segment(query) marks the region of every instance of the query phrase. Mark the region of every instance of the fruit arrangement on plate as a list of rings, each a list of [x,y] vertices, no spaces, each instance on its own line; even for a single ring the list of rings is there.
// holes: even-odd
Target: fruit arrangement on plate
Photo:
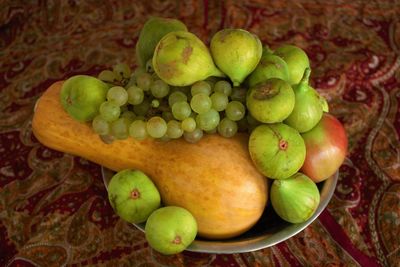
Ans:
[[[346,156],[347,138],[342,124],[329,113],[328,103],[309,83],[311,70],[307,54],[299,47],[285,44],[272,51],[268,46],[264,46],[256,35],[242,29],[224,29],[213,35],[209,48],[179,20],[153,17],[142,27],[136,48],[137,67],[132,71],[128,64],[121,63],[99,73],[97,77],[78,75],[52,85],[37,102],[32,124],[33,131],[38,140],[48,147],[83,157],[102,165],[116,172],[108,185],[109,203],[121,218],[131,223],[145,223],[146,238],[153,248],[164,254],[179,253],[190,245],[197,236],[212,240],[223,240],[241,235],[257,223],[264,211],[268,200],[277,214],[284,220],[293,224],[305,222],[315,213],[320,201],[320,191],[316,185],[336,173]]]

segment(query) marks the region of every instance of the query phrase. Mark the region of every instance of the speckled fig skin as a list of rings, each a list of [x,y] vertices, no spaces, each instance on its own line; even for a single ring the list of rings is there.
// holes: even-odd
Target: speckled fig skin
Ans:
[[[298,84],[302,78],[306,68],[310,68],[309,60],[307,54],[300,48],[296,46],[292,45],[283,45],[275,49],[274,54],[282,58],[287,64],[289,72],[289,82],[291,85]]]
[[[252,132],[249,139],[249,152],[254,164],[260,172],[269,178],[276,179],[285,179],[296,173],[303,165],[306,153],[305,143],[299,133],[294,129],[282,123],[277,123],[275,124],[264,124],[256,127]]]
[[[292,87],[284,80],[276,78],[272,78],[264,82],[259,83],[253,87],[251,87],[247,94],[246,101],[246,106],[253,117],[257,120],[264,123],[274,123],[281,122],[291,114],[295,105],[295,96]]]
[[[161,79],[170,85],[177,86],[188,86],[198,81],[203,80],[211,76],[223,77],[224,75],[215,65],[208,49],[200,39],[192,33],[183,31],[170,32],[162,38],[156,47],[155,50],[152,61],[155,72]]]
[[[320,120],[322,116],[323,112],[324,104],[321,100],[321,98],[316,90],[311,87],[308,83],[311,70],[308,68],[305,69],[304,75],[300,83],[292,87],[295,95],[295,103],[294,108],[290,115],[285,119],[285,123],[299,131],[301,133],[306,132],[312,129]]]
[[[137,60],[140,66],[144,67],[148,60],[152,59],[154,52],[155,48],[162,37],[163,37],[170,32],[177,31],[187,31],[186,25],[180,21],[176,19],[155,17],[151,17],[146,21],[141,30],[138,40],[136,44],[136,54]]]
[[[254,71],[250,75],[248,78],[248,84],[250,88],[261,82],[263,82],[271,78],[279,78],[288,82],[289,80],[289,72],[287,64],[283,59],[276,55],[271,54],[268,50],[264,50],[262,57],[259,63]]]
[[[110,203],[116,213],[123,219],[131,223],[141,223],[147,220],[148,216],[160,206],[160,195],[157,189],[151,179],[141,171],[126,169],[115,174],[110,181],[108,185],[108,195]]]
[[[234,86],[239,86],[251,72],[255,69],[261,58],[263,49],[261,42],[257,36],[249,32],[242,29],[223,29],[214,35],[211,40],[210,49],[214,60],[219,69],[221,69],[231,80]]]
[[[85,75],[75,75],[66,80],[63,84],[60,96],[60,100],[63,107],[68,113],[72,117],[77,120],[83,122],[91,121],[98,113],[100,105],[106,100],[106,96],[109,86],[99,79]]]
[[[318,188],[314,182],[307,176],[301,173],[297,173],[292,176],[283,180],[274,180],[271,187],[271,203],[276,213],[283,219],[291,223],[302,223],[309,219],[314,213],[318,207],[320,200],[320,196]]]

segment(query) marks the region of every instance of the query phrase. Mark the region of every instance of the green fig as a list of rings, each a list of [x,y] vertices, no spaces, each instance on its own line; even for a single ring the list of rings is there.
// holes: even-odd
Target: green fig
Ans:
[[[63,107],[71,117],[79,121],[84,122],[90,121],[98,114],[100,105],[106,100],[106,95],[109,88],[109,85],[98,79],[87,75],[77,75],[69,78],[63,83],[60,95],[60,100]]]
[[[126,221],[132,223],[141,223],[147,220],[151,213],[160,206],[160,195],[156,187],[149,177],[142,172],[137,170],[126,169],[115,174],[110,181],[108,188],[108,195],[111,206],[120,217]]]
[[[152,248],[163,254],[168,255],[179,253],[187,248],[194,240],[197,234],[197,229],[198,229],[196,220],[190,212],[183,208],[175,206],[167,206],[159,209],[153,212],[148,219],[145,226],[145,233],[147,241]]]
[[[271,203],[276,213],[283,219],[291,223],[302,223],[309,219],[315,212],[319,205],[320,199],[319,191],[317,185],[307,176],[301,173],[297,173],[292,176],[283,180],[274,180],[271,187]]]
[[[160,40],[168,33],[175,31],[187,31],[186,25],[180,21],[176,19],[165,18],[155,17],[150,17],[146,22],[141,30],[138,40],[136,44],[136,55],[139,66],[145,67],[147,62],[152,58],[155,48]]]
[[[272,78],[264,82],[259,83],[253,87],[251,87],[246,99],[246,104],[249,111],[254,118],[259,121],[265,123],[272,123],[281,122],[289,116],[293,109],[295,104],[295,96],[292,87],[284,80],[277,78]]]
[[[261,173],[269,178],[276,179],[285,179],[296,173],[303,165],[306,155],[306,149],[304,141],[299,133],[291,127],[282,123],[277,123],[275,124],[264,124],[256,127],[251,133],[249,139],[249,153],[254,164]]]
[[[155,71],[160,78],[170,85],[177,86],[185,86],[190,85],[198,81],[203,80],[211,76],[223,77],[224,75],[214,64],[210,53],[208,49],[200,39],[190,32],[177,31],[169,33],[162,38],[156,47],[153,58],[153,66]]]
[[[310,69],[306,68],[304,75],[300,83],[293,87],[293,90],[295,94],[295,105],[293,110],[291,114],[285,119],[285,123],[299,131],[301,133],[306,132],[312,129],[320,120],[322,116],[323,112],[323,108],[320,96],[312,87],[308,85],[309,78],[310,74]]]
[[[270,52],[263,53],[262,58],[254,71],[250,75],[248,78],[248,84],[250,88],[257,84],[265,81],[271,78],[279,78],[286,81],[289,81],[289,72],[288,67],[286,63],[283,59],[278,56],[268,53]]]
[[[212,38],[210,48],[214,60],[216,64],[231,80],[234,86],[239,86],[250,73],[255,69],[261,58],[263,48],[261,42],[257,36],[241,29],[223,29],[215,34]]]
[[[300,48],[293,45],[284,45],[277,48],[274,52],[274,54],[282,58],[287,64],[289,72],[289,82],[291,85],[298,84],[302,78],[304,73],[305,69],[310,67],[309,59],[306,53]]]

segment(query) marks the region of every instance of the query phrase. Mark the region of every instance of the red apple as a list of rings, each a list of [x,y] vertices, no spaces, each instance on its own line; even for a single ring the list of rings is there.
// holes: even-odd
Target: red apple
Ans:
[[[335,173],[344,161],[347,151],[348,140],[343,125],[333,116],[325,112],[319,123],[314,128],[307,132],[302,134],[304,140],[306,145],[306,156],[305,161],[301,169],[302,172],[308,176],[315,182],[320,182],[328,178]]]

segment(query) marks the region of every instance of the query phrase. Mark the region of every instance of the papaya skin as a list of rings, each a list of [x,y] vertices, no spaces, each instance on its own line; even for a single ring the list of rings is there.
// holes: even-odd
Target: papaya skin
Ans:
[[[161,142],[150,139],[139,141],[132,138],[115,141],[111,144],[105,144],[91,128],[90,123],[81,123],[72,119],[63,109],[59,99],[62,81],[55,83],[46,90],[36,104],[32,125],[34,135],[43,145],[56,150],[82,157],[115,171],[131,168],[141,170],[151,178],[159,190],[164,205],[180,206],[190,211],[196,219],[198,226],[198,232],[199,236],[210,239],[224,239],[237,236],[251,228],[261,216],[268,198],[268,188],[266,179],[256,169],[251,160],[247,147],[248,135],[244,134],[238,134],[231,138],[224,138],[216,134],[206,135],[197,144],[191,144],[182,139],[165,142]]]

